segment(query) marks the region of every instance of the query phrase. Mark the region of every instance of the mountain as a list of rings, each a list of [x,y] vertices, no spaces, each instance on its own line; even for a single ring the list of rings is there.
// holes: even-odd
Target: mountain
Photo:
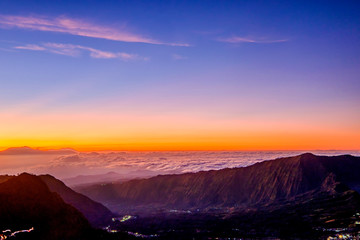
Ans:
[[[123,181],[127,179],[121,174],[114,172],[109,172],[104,174],[88,175],[79,175],[75,177],[64,179],[62,179],[63,182],[69,186],[73,186],[80,185],[89,184],[102,183],[116,181]]]
[[[114,172],[109,172],[104,174],[88,175],[80,175],[75,177],[64,179],[62,179],[63,182],[69,186],[72,187],[72,186],[87,185],[103,183],[114,182],[122,182],[138,178],[146,178],[158,175],[156,173],[156,172],[148,170],[138,170],[134,171],[130,171],[125,173],[126,174],[121,174]]]
[[[92,200],[89,198],[81,194],[74,191],[70,188],[66,186],[63,182],[57,179],[50,175],[42,175],[38,177],[40,177],[42,181],[46,184],[51,191],[56,193],[60,195],[63,200],[67,203],[71,205],[81,212],[89,221],[93,226],[105,226],[111,222],[111,218],[115,216],[111,211],[101,204]]]
[[[13,230],[21,230],[34,228],[34,231],[28,233],[28,239],[89,239],[93,231],[90,224],[82,214],[76,209],[70,205],[64,202],[58,194],[50,191],[46,184],[39,177],[25,173],[11,178],[4,182],[0,183],[0,222],[1,230],[9,229]]]
[[[346,155],[329,157],[325,156],[318,156],[308,153],[302,155],[261,162],[247,167],[199,172],[176,175],[161,175],[147,179],[133,180],[122,183],[113,183],[75,188],[79,192],[105,204],[115,211],[126,211],[133,209],[152,209],[194,209],[227,208],[231,207],[242,208],[272,204],[279,201],[290,200],[302,194],[321,188],[325,180],[332,174],[336,181],[354,190],[358,190],[360,185],[360,175],[358,171],[360,167],[360,157]]]
[[[333,235],[340,234],[346,235],[348,239],[356,239],[360,232],[360,228],[356,226],[356,222],[359,221],[359,216],[355,217],[353,216],[360,213],[360,195],[356,191],[343,189],[343,186],[329,184],[325,184],[324,188],[315,190],[299,196],[292,200],[283,201],[267,205],[260,206],[256,208],[231,208],[226,211],[220,212],[174,211],[176,210],[164,211],[157,211],[147,216],[139,217],[136,221],[123,223],[119,224],[119,228],[129,231],[136,231],[149,234],[159,234],[162,239],[260,239],[342,239]]]
[[[360,212],[360,193],[350,189],[344,184],[337,182],[334,174],[329,174],[321,186],[313,190],[287,200],[284,199],[267,205],[262,205],[255,209],[242,209],[230,213],[225,216],[226,221],[223,223],[232,226],[236,226],[241,228],[244,234],[250,230],[249,227],[256,229],[257,234],[261,233],[265,236],[268,231],[276,232],[275,236],[286,237],[295,233],[307,239],[317,239],[317,234],[320,238],[324,231],[341,228],[349,231],[360,230],[359,228],[355,229],[356,221],[355,214]]]
[[[0,155],[47,155],[51,154],[58,155],[66,155],[78,153],[75,150],[68,148],[56,150],[43,150],[35,149],[25,146],[23,147],[12,147],[2,151],[0,151]]]
[[[66,186],[63,182],[57,179],[50,175],[40,175],[39,178],[46,184],[50,191],[55,193],[59,195],[64,201],[74,207],[82,213],[91,224],[92,226],[96,227],[100,227],[110,224],[111,220],[115,215],[110,210],[100,203],[96,202],[92,200],[88,197],[76,192],[70,188]],[[2,175],[0,178],[0,183],[8,181],[10,179],[15,178],[15,176],[7,175]]]
[[[0,175],[0,183],[1,183],[5,182],[13,177],[12,175]]]
[[[325,156],[318,156],[308,153],[297,156],[277,159],[255,164],[247,167],[171,175],[156,176],[148,179],[134,180],[121,183],[112,183],[75,188],[80,192],[107,205],[112,210],[125,215],[135,215],[136,219],[128,221],[115,223],[110,228],[124,230],[130,232],[139,232],[151,235],[157,234],[162,239],[230,239],[235,238],[258,239],[264,238],[299,239],[339,239],[335,234],[343,234],[354,240],[360,233],[360,195],[358,191],[360,184],[360,157],[346,155],[329,157]]]

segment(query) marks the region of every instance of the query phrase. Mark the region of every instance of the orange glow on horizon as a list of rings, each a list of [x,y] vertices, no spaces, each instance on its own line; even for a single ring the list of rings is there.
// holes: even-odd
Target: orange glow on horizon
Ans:
[[[190,138],[164,139],[138,139],[132,140],[120,139],[117,141],[113,139],[100,141],[85,139],[70,140],[64,139],[24,139],[0,140],[0,150],[4,150],[10,147],[17,147],[28,146],[35,149],[46,150],[66,148],[71,148],[78,151],[88,152],[91,151],[256,151],[279,150],[360,150],[360,148],[357,140],[358,136],[354,135],[351,139],[348,135],[342,136],[339,134],[318,135],[296,134],[274,134],[260,135],[219,136],[217,137],[214,136]],[[337,141],[341,138],[344,141]]]
[[[190,150],[210,150],[214,151],[229,150],[249,151],[264,150],[355,150],[360,149],[360,126],[349,118],[345,117],[337,119],[333,117],[331,118],[323,113],[289,117],[274,115],[265,120],[260,117],[241,117],[223,118],[219,117],[183,114],[153,115],[146,115],[130,113],[120,115],[111,113],[95,113],[52,114],[8,114],[0,115],[2,122],[0,129],[1,134],[0,143],[0,150],[12,147],[26,146],[43,149],[73,148],[80,151],[167,151]]]

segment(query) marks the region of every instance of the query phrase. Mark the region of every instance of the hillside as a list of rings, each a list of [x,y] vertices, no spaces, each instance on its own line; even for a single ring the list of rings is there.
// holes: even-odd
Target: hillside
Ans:
[[[355,157],[348,155],[330,157],[318,156],[308,153],[297,156],[279,159],[258,163],[248,167],[218,170],[194,173],[189,173],[177,175],[167,175],[157,176],[149,179],[133,180],[123,183],[111,183],[104,185],[96,185],[88,187],[76,188],[76,190],[96,200],[106,204],[115,211],[146,208],[150,206],[154,209],[159,208],[175,208],[180,209],[205,208],[248,207],[274,203],[278,201],[289,200],[301,194],[320,188],[327,177],[332,174],[336,180],[353,189],[357,189],[360,185],[360,177],[358,173],[360,166],[360,157]]]
[[[92,200],[88,197],[74,191],[70,188],[66,186],[63,182],[57,179],[50,175],[39,175],[40,179],[46,184],[50,191],[59,194],[66,204],[67,203],[74,207],[82,213],[91,224],[92,226],[97,227],[101,227],[107,225],[111,222],[111,218],[116,215],[113,213],[102,204]],[[0,178],[0,183],[5,182],[15,177],[10,175],[2,175]]]
[[[92,229],[89,223],[81,213],[73,207],[65,203],[58,194],[51,192],[47,186],[39,177],[24,173],[18,176],[12,178],[0,184],[0,222],[1,230],[9,229],[13,230],[20,230],[34,228],[34,231],[27,233],[34,239],[88,239],[91,235]]]
[[[115,215],[111,211],[101,204],[92,200],[89,198],[81,194],[74,191],[70,188],[66,186],[63,182],[57,179],[50,175],[41,175],[40,178],[44,181],[51,191],[56,193],[60,195],[63,200],[67,203],[71,205],[81,212],[89,221],[92,225],[97,227],[106,225],[110,223],[111,219]]]

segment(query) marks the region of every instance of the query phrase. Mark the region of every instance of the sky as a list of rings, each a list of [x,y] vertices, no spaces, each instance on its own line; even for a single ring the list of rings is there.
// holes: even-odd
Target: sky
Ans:
[[[283,150],[319,149],[360,150],[360,1],[116,1],[70,1],[66,0],[36,1],[0,0],[0,150],[12,147],[28,146],[41,149],[73,148],[80,151],[123,150]]]

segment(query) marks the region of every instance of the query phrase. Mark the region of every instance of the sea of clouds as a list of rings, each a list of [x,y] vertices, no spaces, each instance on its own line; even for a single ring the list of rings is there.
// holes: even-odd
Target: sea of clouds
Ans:
[[[28,172],[38,174],[50,174],[61,179],[73,177],[79,175],[83,175],[102,174],[110,172],[115,172],[131,178],[136,177],[146,177],[161,174],[172,174],[190,172],[194,172],[246,166],[266,160],[270,160],[282,157],[294,156],[308,151],[176,151],[174,152],[78,152],[68,155],[28,155],[22,155],[0,156],[0,174],[15,174],[23,172]],[[334,155],[351,154],[356,156],[360,156],[360,151],[310,151],[318,155]]]

